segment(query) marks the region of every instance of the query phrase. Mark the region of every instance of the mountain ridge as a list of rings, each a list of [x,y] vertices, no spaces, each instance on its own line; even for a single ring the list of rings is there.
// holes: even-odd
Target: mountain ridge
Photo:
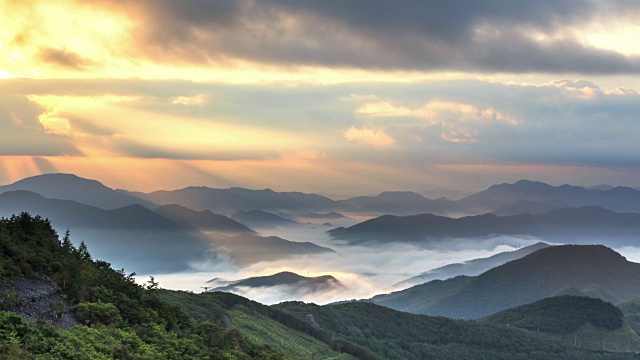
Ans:
[[[7,217],[24,211],[48,218],[57,225],[59,233],[68,228],[73,234],[82,239],[96,255],[118,266],[125,266],[139,272],[164,272],[188,269],[191,261],[215,255],[209,251],[214,247],[210,239],[191,226],[174,222],[159,215],[139,204],[133,204],[117,209],[107,210],[70,200],[50,199],[36,193],[23,190],[0,193],[0,215]]]
[[[520,214],[501,217],[490,213],[459,218],[452,218],[428,214],[405,216],[384,215],[346,228],[338,227],[327,232],[337,240],[344,240],[352,244],[399,242],[409,242],[427,245],[431,242],[463,238],[475,238],[502,235],[526,235],[539,237],[547,241],[587,243],[603,243],[609,245],[631,245],[636,243],[636,235],[640,229],[640,213],[619,213],[597,206],[587,206],[579,208],[561,208],[538,214]]]
[[[197,211],[175,204],[163,205],[157,208],[155,212],[167,218],[178,221],[183,221],[195,227],[204,232],[218,232],[238,234],[241,233],[255,233],[255,231],[243,224],[224,215],[216,214],[209,210]]]
[[[617,303],[640,297],[640,264],[630,262],[616,252],[602,245],[561,245],[541,249],[519,259],[503,264],[474,277],[461,276],[443,281],[434,281],[389,294],[378,295],[368,300],[381,305],[389,306],[398,310],[430,315],[436,315],[467,319],[475,319],[490,315],[499,311],[530,303],[552,295],[560,294],[569,289],[577,290],[585,295],[601,299],[608,302]]]
[[[280,286],[287,286],[293,288],[298,292],[310,293],[345,287],[336,278],[330,275],[325,275],[313,277],[307,277],[288,271],[284,271],[272,275],[251,277],[235,281],[229,284],[208,290],[212,292],[218,291],[227,292],[234,292],[242,287],[255,288],[266,288]]]
[[[94,206],[107,210],[111,210],[134,204],[139,204],[152,210],[156,209],[158,205],[152,202],[109,188],[96,180],[83,178],[74,174],[56,173],[28,177],[17,181],[11,184],[0,186],[0,193],[19,190],[31,191],[39,194],[47,198],[65,200],[73,200],[82,204]]]

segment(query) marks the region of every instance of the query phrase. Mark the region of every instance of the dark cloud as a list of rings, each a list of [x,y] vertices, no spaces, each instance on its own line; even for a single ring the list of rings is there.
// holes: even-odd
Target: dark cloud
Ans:
[[[44,62],[53,64],[57,66],[75,69],[81,69],[88,65],[90,62],[78,54],[73,52],[66,49],[59,49],[48,47],[40,50],[39,57]]]
[[[501,1],[489,0],[462,1],[438,0],[410,0],[399,3],[381,0],[322,1],[272,0],[257,1],[243,0],[146,1],[130,5],[142,20],[135,35],[138,42],[136,48],[164,61],[223,62],[236,58],[283,65],[306,65],[339,66],[380,69],[459,70],[478,70],[515,72],[637,73],[640,69],[640,59],[593,48],[570,36],[559,36],[567,26],[578,28],[597,18],[621,16],[638,11],[638,2],[582,0]],[[552,39],[541,43],[531,38],[532,33],[548,34]]]

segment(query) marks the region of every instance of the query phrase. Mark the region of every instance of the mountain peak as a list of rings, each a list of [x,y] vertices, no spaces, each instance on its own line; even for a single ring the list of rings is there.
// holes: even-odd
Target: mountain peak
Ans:
[[[72,200],[80,203],[97,207],[108,210],[115,209],[134,204],[140,204],[150,209],[154,209],[158,206],[150,202],[139,198],[124,192],[114,190],[95,180],[83,178],[73,174],[59,173],[54,173],[34,176],[20,180],[8,185],[0,186],[0,193],[9,191],[20,190],[25,190],[35,192],[48,199]]]
[[[45,174],[37,175],[18,180],[13,184],[28,184],[43,183],[45,182],[50,184],[51,182],[58,183],[76,183],[80,182],[86,184],[90,184],[96,186],[100,186],[108,188],[100,182],[96,180],[84,178],[74,174],[66,173],[49,173]]]
[[[543,248],[523,257],[493,268],[475,277],[463,278],[454,278],[439,282],[429,282],[387,295],[382,295],[372,298],[373,302],[399,310],[430,315],[436,315],[467,319],[483,317],[499,311],[533,302],[543,298],[569,292],[576,293],[614,303],[631,300],[640,296],[640,264],[627,261],[622,255],[603,245],[562,245]]]

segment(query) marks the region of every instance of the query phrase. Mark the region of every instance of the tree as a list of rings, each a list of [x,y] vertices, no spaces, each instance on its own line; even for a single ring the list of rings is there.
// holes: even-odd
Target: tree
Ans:
[[[146,283],[149,284],[145,287],[149,290],[154,290],[159,289],[159,282],[156,282],[153,276],[150,276],[150,280]]]
[[[92,261],[92,258],[84,241],[82,241],[79,246],[78,248],[78,252],[81,258],[87,261]]]

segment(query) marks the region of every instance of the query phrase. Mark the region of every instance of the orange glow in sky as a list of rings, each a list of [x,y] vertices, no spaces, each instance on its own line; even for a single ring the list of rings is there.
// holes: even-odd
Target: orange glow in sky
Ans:
[[[320,11],[312,16],[291,6],[262,11],[270,5],[245,0],[217,11],[215,0],[198,10],[192,3],[123,2],[76,0],[0,0],[0,176],[0,185],[43,172],[69,172],[99,180],[111,186],[143,191],[192,185],[262,187],[310,191],[368,193],[386,189],[481,188],[501,178],[513,179],[544,174],[540,180],[560,182],[581,179],[569,174],[577,169],[593,183],[604,182],[628,183],[635,173],[637,149],[626,143],[633,129],[625,127],[633,116],[640,88],[640,29],[631,13],[601,2],[600,7],[621,17],[589,16],[566,25],[534,19],[521,25],[483,19],[464,25],[444,40],[421,26],[408,30],[391,22],[388,28],[374,28]],[[522,47],[509,47],[515,65],[486,60],[484,50],[504,43],[503,34],[511,34]],[[544,62],[521,65],[532,57],[516,53],[530,46]],[[563,54],[557,60],[552,50],[575,49],[575,53]],[[611,152],[611,143],[620,144],[620,153]],[[605,108],[614,102],[622,111]],[[588,159],[579,157],[592,149]]]

